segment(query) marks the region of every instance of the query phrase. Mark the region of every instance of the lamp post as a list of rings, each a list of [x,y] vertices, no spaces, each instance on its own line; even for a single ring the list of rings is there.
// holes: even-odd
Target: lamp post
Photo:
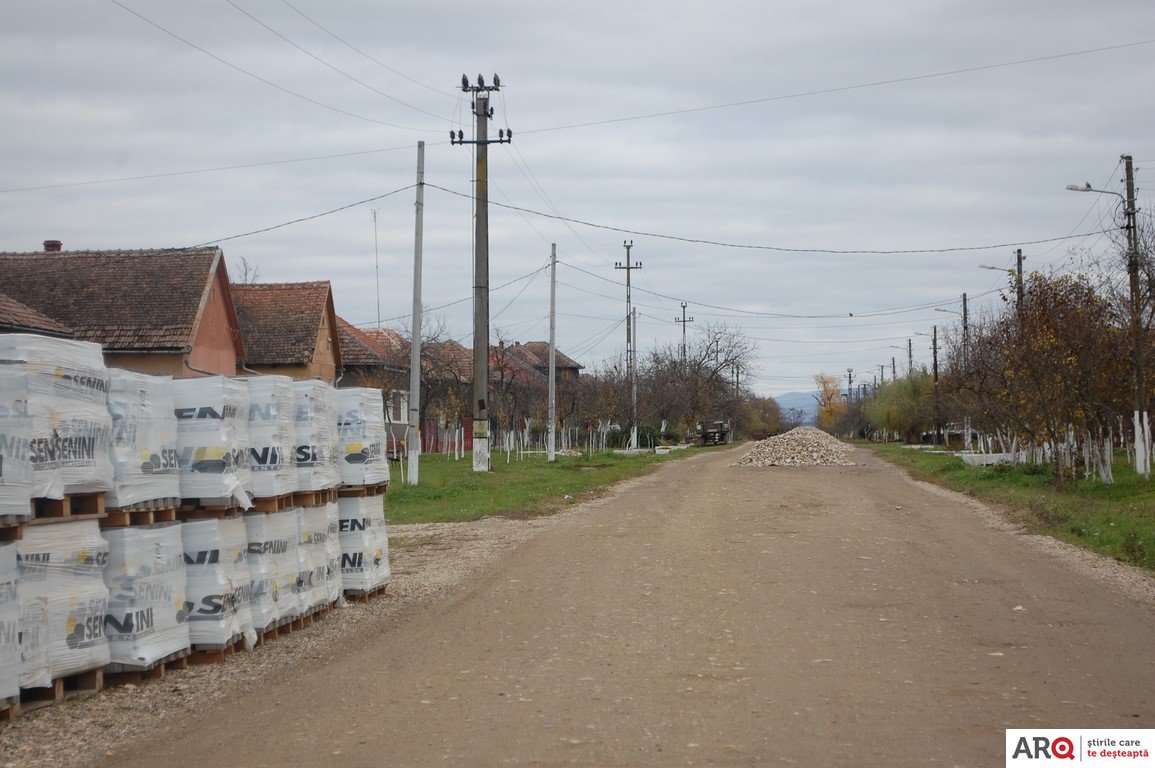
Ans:
[[[1016,267],[1014,270],[990,265],[979,265],[979,268],[984,269],[1002,272],[1014,276],[1015,280],[1016,294],[1016,311],[1021,312],[1023,304],[1023,296],[1024,292],[1023,283],[1023,266],[1022,268],[1023,257],[1021,249],[1016,249]]]
[[[932,384],[934,419],[934,440],[937,445],[941,433],[939,412],[938,375],[938,362],[937,325],[932,327],[932,334],[927,334],[918,332],[914,335],[925,336],[930,336],[932,339]]]
[[[1127,265],[1129,280],[1133,363],[1133,425],[1135,437],[1135,471],[1150,480],[1150,451],[1151,445],[1150,430],[1145,409],[1145,400],[1142,349],[1141,297],[1139,279],[1139,255],[1132,158],[1129,154],[1121,157],[1125,167],[1126,196],[1115,191],[1095,189],[1088,183],[1067,185],[1066,189],[1072,191],[1114,195],[1120,199],[1124,207],[1125,222],[1124,226],[1127,242]]]
[[[964,373],[968,367],[969,356],[968,352],[969,346],[968,310],[967,293],[962,293],[962,313],[939,307],[935,308],[936,311],[953,314],[961,316],[963,333],[962,344],[962,365]]]

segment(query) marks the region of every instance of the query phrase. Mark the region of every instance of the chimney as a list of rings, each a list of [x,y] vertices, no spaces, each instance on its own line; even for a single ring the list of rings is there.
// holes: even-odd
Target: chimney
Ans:
[[[44,251],[49,253],[54,252],[60,252],[62,249],[62,242],[59,240],[44,240],[43,245]]]

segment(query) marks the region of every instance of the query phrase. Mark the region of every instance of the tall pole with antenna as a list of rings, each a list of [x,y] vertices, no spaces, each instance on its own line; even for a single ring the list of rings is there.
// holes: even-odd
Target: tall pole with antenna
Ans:
[[[476,144],[475,173],[474,299],[473,354],[473,471],[486,473],[490,468],[489,420],[488,410],[489,346],[489,285],[487,148],[490,143],[510,143],[513,133],[505,129],[499,130],[499,139],[491,140],[488,136],[488,120],[493,114],[489,94],[500,89],[500,80],[495,74],[491,85],[487,85],[480,74],[475,85],[470,84],[467,76],[462,75],[462,91],[474,94],[473,113],[476,119],[476,132],[474,140],[466,140],[462,131],[450,131],[451,144]]]
[[[375,279],[376,291],[377,323],[377,327],[381,328],[380,288],[378,248],[378,229],[377,225],[378,211],[374,208],[371,212],[373,222],[374,234]]]
[[[687,361],[687,356],[686,324],[694,321],[694,317],[686,317],[687,302],[681,302],[682,315],[681,319],[675,317],[674,322],[682,324],[682,337],[681,360],[684,365]]]

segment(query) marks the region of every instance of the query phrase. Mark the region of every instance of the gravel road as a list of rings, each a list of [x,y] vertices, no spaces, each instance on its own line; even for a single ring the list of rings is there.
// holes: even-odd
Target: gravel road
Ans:
[[[857,467],[733,467],[741,448],[682,459],[549,519],[396,529],[394,600],[339,611],[334,618],[223,665],[171,675],[163,682],[66,704],[20,720],[3,731],[5,756],[14,765],[188,766],[705,765],[990,766],[1003,762],[1003,729],[1010,727],[1155,727],[1155,668],[1149,648],[1155,633],[1155,587],[1150,576],[1040,537],[1026,535],[996,513],[968,499],[915,482],[860,449],[851,454]]]

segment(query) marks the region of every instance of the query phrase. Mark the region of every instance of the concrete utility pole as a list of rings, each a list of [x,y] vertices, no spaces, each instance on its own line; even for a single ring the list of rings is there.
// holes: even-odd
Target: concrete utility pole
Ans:
[[[1140,290],[1138,230],[1137,230],[1133,162],[1131,155],[1123,155],[1121,159],[1124,163],[1126,192],[1125,205],[1126,228],[1128,255],[1127,262],[1129,282],[1133,354],[1133,427],[1135,431],[1135,471],[1150,480],[1150,450],[1151,446],[1150,429],[1145,404],[1143,356],[1142,301]]]
[[[941,432],[938,384],[939,378],[938,365],[937,324],[932,329],[932,341],[933,389],[935,432],[935,439],[936,443],[940,441],[941,437]]]
[[[896,364],[895,358],[896,357],[892,356],[891,364],[892,370],[892,381],[897,381]]]
[[[555,429],[556,419],[556,270],[557,263],[556,252],[556,244],[551,244],[551,257],[550,320],[549,324],[550,330],[548,364],[548,417],[547,440],[547,461],[551,462],[555,461],[556,439]]]
[[[418,141],[417,182],[415,213],[415,232],[411,342],[408,421],[410,436],[407,451],[409,463],[407,480],[409,485],[417,486],[419,478],[419,457],[421,450],[420,407],[422,308],[421,296],[424,191],[424,141]]]
[[[633,245],[632,241],[624,241],[623,245],[626,251],[625,265],[620,262],[615,262],[615,269],[624,269],[626,273],[626,310],[627,372],[631,381],[632,397],[632,423],[628,448],[632,449],[637,448],[636,372],[636,341],[634,329],[636,318],[632,309],[631,284],[631,274],[633,270],[642,268],[641,262],[632,263],[630,253]]]
[[[963,365],[964,373],[969,367],[969,337],[968,314],[968,300],[966,292],[962,293],[962,324],[963,336],[962,351]]]
[[[1023,258],[1022,249],[1016,249],[1016,311],[1021,312],[1023,307],[1024,297],[1023,268]]]
[[[473,401],[473,471],[486,473],[490,468],[489,418],[488,411],[489,345],[489,288],[487,147],[491,143],[510,143],[513,131],[500,130],[498,139],[490,140],[488,136],[488,120],[494,114],[489,104],[489,93],[500,89],[500,79],[494,75],[492,84],[487,85],[482,76],[478,75],[476,85],[471,85],[467,76],[463,75],[461,85],[463,92],[474,94],[473,113],[476,119],[476,132],[474,140],[466,140],[462,131],[450,132],[451,144],[476,144],[474,267]]]
[[[908,337],[908,343],[907,347],[908,351],[908,375],[911,375],[913,370],[913,362],[912,339]]]
[[[847,372],[848,387],[847,390],[847,401],[849,402],[854,398],[852,397],[853,391],[853,369],[848,367]]]
[[[693,317],[687,318],[686,313],[687,305],[686,301],[681,303],[682,314],[682,318],[674,318],[674,322],[682,324],[682,339],[681,360],[684,365],[687,361],[687,351],[686,324],[694,321]]]

